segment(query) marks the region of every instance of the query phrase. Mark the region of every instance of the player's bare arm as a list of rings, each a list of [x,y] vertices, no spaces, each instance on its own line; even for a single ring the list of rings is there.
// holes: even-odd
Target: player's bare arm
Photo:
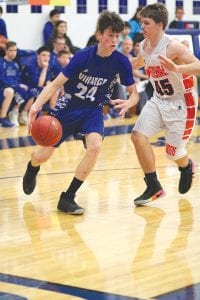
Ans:
[[[175,40],[169,44],[167,51],[167,57],[160,55],[159,56],[160,61],[163,66],[170,71],[178,72],[181,73],[185,73],[189,74],[194,75],[200,74],[200,62],[190,51],[187,47],[180,42]]]

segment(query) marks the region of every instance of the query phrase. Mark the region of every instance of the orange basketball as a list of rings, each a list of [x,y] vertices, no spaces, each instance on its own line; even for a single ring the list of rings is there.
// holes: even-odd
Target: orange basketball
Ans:
[[[60,140],[62,136],[62,127],[60,123],[55,117],[49,115],[45,115],[37,118],[33,123],[31,129],[31,133],[32,137],[36,144],[43,146],[53,146],[60,141]]]

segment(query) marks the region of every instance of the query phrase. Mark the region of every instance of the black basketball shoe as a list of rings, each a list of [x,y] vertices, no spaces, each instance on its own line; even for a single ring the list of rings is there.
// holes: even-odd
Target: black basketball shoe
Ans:
[[[25,173],[23,177],[23,190],[25,194],[30,194],[34,191],[36,184],[36,178],[37,174],[39,171],[40,167],[32,167],[30,161],[27,166],[26,172]]]
[[[188,192],[191,187],[194,174],[194,164],[192,160],[190,159],[189,158],[189,163],[187,167],[183,168],[179,167],[180,174],[179,185],[178,190],[179,188],[179,193],[184,194]]]
[[[156,180],[155,183],[150,186],[147,185],[147,187],[143,194],[138,197],[135,200],[134,198],[134,203],[137,207],[137,205],[142,205],[147,203],[158,199],[159,198],[163,197],[165,194],[165,193],[159,181]],[[146,179],[144,179],[145,181],[146,183]]]
[[[69,198],[66,193],[67,192],[62,192],[60,196],[60,198],[57,207],[58,210],[65,212],[72,215],[82,215],[84,212],[84,208],[81,207],[74,201],[75,195],[74,196]]]

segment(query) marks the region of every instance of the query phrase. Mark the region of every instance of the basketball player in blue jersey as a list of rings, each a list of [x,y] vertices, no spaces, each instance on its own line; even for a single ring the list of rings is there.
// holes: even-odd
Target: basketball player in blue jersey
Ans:
[[[186,146],[192,132],[195,123],[197,104],[197,100],[192,74],[197,74],[199,67],[199,61],[189,50],[183,43],[165,34],[164,31],[168,22],[168,12],[163,3],[156,3],[145,7],[141,12],[142,31],[145,39],[140,44],[139,55],[132,61],[134,69],[144,67],[149,77],[154,90],[153,96],[145,105],[135,124],[132,134],[132,138],[140,164],[144,173],[145,182],[147,187],[144,192],[134,200],[135,205],[141,205],[157,199],[165,194],[163,189],[158,179],[155,166],[155,156],[148,139],[164,129],[166,133],[166,154],[168,158],[176,163],[180,172],[180,176],[178,189],[181,194],[187,193],[191,187],[194,170],[194,165],[186,150]]]
[[[23,180],[23,189],[26,194],[31,194],[35,188],[36,182],[36,176],[40,168],[41,163],[45,162],[50,158],[54,151],[68,136],[77,132],[82,132],[86,138],[87,147],[85,155],[77,167],[75,173],[75,175],[69,187],[66,191],[61,193],[57,208],[67,213],[76,215],[84,213],[84,209],[75,202],[75,194],[92,170],[96,162],[102,142],[104,134],[103,105],[109,102],[115,82],[120,78],[121,83],[126,86],[129,94],[129,98],[126,103],[120,98],[116,106],[120,111],[120,115],[123,116],[129,107],[136,105],[138,101],[138,96],[132,71],[132,67],[127,57],[115,50],[119,41],[119,36],[124,27],[124,21],[114,12],[104,11],[99,17],[97,27],[97,35],[99,42],[97,45],[86,48],[76,53],[70,62],[54,80],[46,86],[30,109],[28,126],[30,131],[31,126],[42,107],[55,92],[64,84],[65,93],[58,101],[56,107],[52,110],[51,114],[57,118],[61,123],[63,128],[63,135],[60,142],[54,147],[39,147],[31,156],[31,160],[28,164]]]

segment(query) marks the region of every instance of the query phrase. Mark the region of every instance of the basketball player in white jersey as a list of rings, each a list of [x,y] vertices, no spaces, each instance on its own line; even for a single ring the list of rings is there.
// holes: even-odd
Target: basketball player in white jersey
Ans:
[[[182,71],[189,70],[188,74],[197,74],[192,71],[192,67],[197,63],[199,68],[199,61],[189,50],[189,49],[178,40],[167,35],[164,32],[168,22],[168,12],[163,3],[156,3],[145,7],[141,12],[142,29],[144,38],[140,45],[140,51],[138,57],[134,58],[132,62],[133,68],[138,68],[145,67],[147,73],[154,88],[154,93],[152,98],[147,102],[137,120],[133,130],[131,138],[136,150],[137,156],[144,173],[144,179],[147,186],[143,194],[138,197],[134,200],[135,205],[141,205],[159,198],[165,194],[165,193],[158,179],[155,166],[155,156],[148,138],[165,129],[166,134],[166,153],[167,157],[176,163],[180,172],[179,191],[182,194],[187,193],[191,186],[194,169],[194,165],[192,161],[188,156],[186,149],[186,145],[191,135],[195,121],[197,105],[197,101],[193,81],[193,76],[184,74],[177,70],[178,65],[184,65]],[[113,100],[113,104],[118,108],[129,104]]]

